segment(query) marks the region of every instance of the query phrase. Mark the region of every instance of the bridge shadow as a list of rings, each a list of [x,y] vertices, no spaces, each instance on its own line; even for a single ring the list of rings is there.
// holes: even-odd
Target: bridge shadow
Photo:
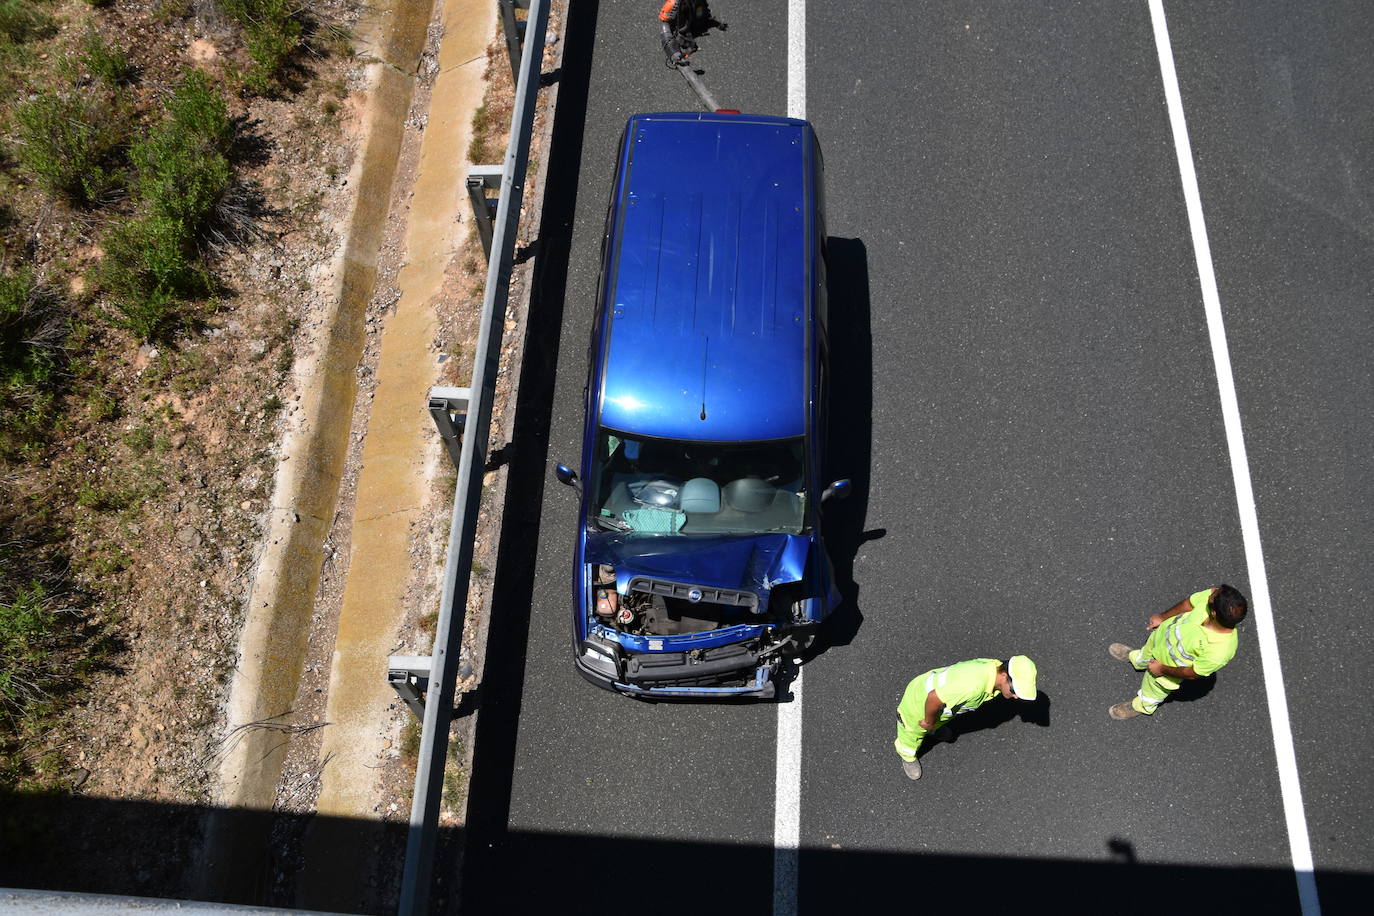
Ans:
[[[1289,868],[1231,867],[1154,863],[1143,860],[1130,836],[1103,836],[1100,858],[1086,860],[946,854],[803,846],[798,854],[798,896],[801,914],[870,912],[916,895],[923,908],[966,906],[970,889],[994,883],[1003,901],[1013,896],[1021,913],[1154,913],[1158,887],[1198,912],[1298,913],[1295,877]],[[465,836],[459,828],[444,830],[431,913],[596,913],[619,908],[632,898],[653,914],[755,914],[772,910],[773,849],[766,845],[491,829]],[[83,797],[0,794],[0,887],[186,899],[188,885],[226,865],[199,858],[195,827],[212,810],[204,807]],[[234,826],[251,831],[303,832],[323,826],[338,837],[352,836],[372,862],[362,895],[351,899],[308,892],[312,885],[297,859],[261,848],[256,860],[237,863],[242,872],[214,882],[230,890],[210,902],[351,913],[393,913],[397,903],[406,825],[285,813],[220,811]],[[1365,913],[1374,887],[1374,873],[1326,870],[1316,873],[1322,908],[1329,915]],[[650,823],[648,812],[625,812],[624,831],[671,830],[672,825]],[[460,870],[454,853],[465,844],[465,866]]]
[[[374,914],[395,912],[408,825],[280,812],[233,810],[201,806],[68,795],[0,794],[0,887],[207,901],[217,903]],[[323,886],[300,856],[305,836],[318,829],[365,853],[355,857],[359,871],[333,886]],[[231,859],[213,862],[205,857],[204,830],[213,818],[218,827],[254,841],[233,845]],[[457,869],[455,831],[443,831],[441,858]],[[457,898],[440,903],[456,912]]]

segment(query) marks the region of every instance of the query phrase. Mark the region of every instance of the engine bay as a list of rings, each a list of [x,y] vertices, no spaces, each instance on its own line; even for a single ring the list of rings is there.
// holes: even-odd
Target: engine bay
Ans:
[[[728,602],[708,600],[713,596],[721,594],[721,590],[692,588],[680,586],[656,587],[657,583],[639,578],[632,580],[632,587],[624,594],[617,592],[614,568],[600,564],[595,569],[592,596],[593,609],[597,621],[618,631],[637,636],[668,636],[706,632],[733,625],[765,622],[756,611],[757,597],[747,604],[735,593],[729,593],[735,600]],[[663,593],[670,590],[682,591],[684,596]]]

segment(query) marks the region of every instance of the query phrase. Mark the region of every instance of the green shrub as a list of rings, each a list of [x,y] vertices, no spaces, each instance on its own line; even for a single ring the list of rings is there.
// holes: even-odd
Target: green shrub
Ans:
[[[235,136],[224,100],[201,71],[193,71],[180,83],[167,103],[168,116],[131,150],[130,157],[136,169],[140,215],[117,227],[107,236],[99,280],[111,294],[119,314],[114,321],[147,340],[163,339],[182,322],[181,302],[212,294],[215,285],[201,258],[201,245],[216,218],[216,210],[231,185],[232,173],[227,154]]]
[[[61,94],[48,91],[42,93],[17,108],[20,162],[50,191],[81,207],[89,207],[102,201],[118,189],[123,179],[120,163],[128,132],[128,117],[119,103],[100,92]]]
[[[52,419],[55,400],[55,378],[59,367],[66,330],[65,318],[60,312],[56,298],[25,269],[13,272],[0,272],[0,454],[9,454],[28,445],[43,441]]]
[[[245,43],[252,66],[245,76],[245,86],[252,91],[264,92],[273,87],[290,57],[301,44],[303,25],[297,15],[299,4],[282,0],[220,0],[220,7],[243,27]]]
[[[0,0],[0,42],[16,44],[50,35],[55,28],[50,16],[30,0]]]
[[[116,323],[146,340],[163,340],[182,322],[181,301],[207,295],[213,290],[212,278],[193,251],[191,233],[178,221],[154,213],[118,226],[106,239],[106,253],[100,269],[100,281],[112,293],[113,303],[119,314],[112,317]]]
[[[46,591],[41,585],[34,583],[20,590],[9,603],[0,600],[0,715],[12,721],[17,720],[48,699],[53,691],[61,686],[65,679],[57,656],[60,642],[56,618]]]
[[[154,447],[154,433],[147,425],[141,425],[127,432],[124,437],[125,443],[136,456],[144,455]]]
[[[0,273],[0,384],[6,388],[35,386],[48,381],[55,363],[56,347],[61,335],[57,326],[53,300],[49,293],[35,281],[30,271],[23,269],[12,273]]]
[[[168,117],[143,141],[134,146],[131,157],[138,171],[139,193],[151,213],[180,222],[189,233],[198,236],[204,231],[230,184],[232,175],[227,155],[233,140],[233,129],[224,100],[201,71],[192,71],[180,84],[167,104]]]
[[[121,85],[129,81],[134,75],[134,68],[124,50],[106,44],[95,30],[91,29],[85,37],[83,49],[79,62],[96,77],[111,86]]]

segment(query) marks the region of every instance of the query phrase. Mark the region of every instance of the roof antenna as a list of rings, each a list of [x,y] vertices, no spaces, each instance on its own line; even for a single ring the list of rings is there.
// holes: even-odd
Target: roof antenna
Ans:
[[[704,336],[703,353],[702,399],[701,405],[700,420],[705,421],[707,418],[706,404],[705,399],[707,364],[707,352],[709,345],[709,337]]]

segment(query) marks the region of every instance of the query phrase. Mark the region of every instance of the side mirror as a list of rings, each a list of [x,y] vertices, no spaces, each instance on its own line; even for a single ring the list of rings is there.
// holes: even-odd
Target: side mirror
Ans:
[[[555,466],[555,475],[560,482],[566,485],[572,486],[576,486],[578,482],[578,476],[576,472],[566,465],[560,463]]]
[[[821,499],[822,503],[832,498],[843,499],[850,495],[852,488],[852,483],[850,479],[846,478],[834,482],[823,491]]]

